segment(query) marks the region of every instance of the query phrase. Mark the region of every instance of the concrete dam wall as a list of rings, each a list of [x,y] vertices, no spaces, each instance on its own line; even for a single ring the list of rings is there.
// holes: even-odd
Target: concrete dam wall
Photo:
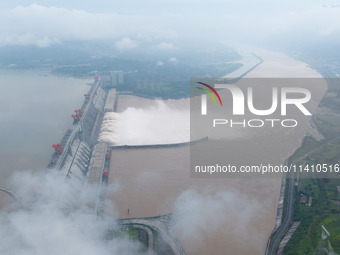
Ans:
[[[99,78],[92,86],[80,110],[82,113],[78,121],[76,118],[71,126],[65,133],[60,143],[61,149],[61,153],[56,152],[52,154],[51,159],[48,165],[48,171],[52,171],[57,170],[64,176],[66,181],[77,186],[84,183],[89,178],[94,162],[93,155],[96,155],[96,150],[98,146],[96,146],[101,124],[104,114],[104,108],[106,104],[108,92],[103,89],[101,80]],[[100,175],[102,174],[103,166],[101,169]],[[105,153],[103,157],[105,158]]]

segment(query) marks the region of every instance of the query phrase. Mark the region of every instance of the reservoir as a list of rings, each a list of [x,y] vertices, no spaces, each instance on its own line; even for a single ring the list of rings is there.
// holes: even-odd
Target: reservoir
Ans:
[[[0,142],[0,160],[1,164],[0,171],[0,186],[7,186],[7,181],[10,176],[11,172],[16,171],[28,170],[39,171],[45,168],[53,151],[52,144],[59,142],[68,126],[72,124],[71,114],[73,114],[74,109],[79,109],[84,100],[84,95],[90,88],[87,84],[93,80],[84,80],[47,75],[48,71],[30,70],[0,70]]]

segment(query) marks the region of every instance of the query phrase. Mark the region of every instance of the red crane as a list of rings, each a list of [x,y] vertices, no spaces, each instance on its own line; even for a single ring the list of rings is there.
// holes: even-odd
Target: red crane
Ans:
[[[60,143],[56,143],[58,144],[56,145],[58,150],[58,154],[61,154],[62,150],[61,145]]]
[[[76,110],[78,109],[74,110],[77,116],[78,114],[79,117],[80,118],[82,114],[82,110],[80,109]]]
[[[108,151],[106,154],[106,159],[109,160],[110,158],[110,153]]]
[[[56,145],[54,143],[52,146],[55,150],[56,155],[58,151],[58,150]]]
[[[74,121],[79,121],[80,119],[80,114],[81,110],[80,109],[78,110],[74,110],[76,114],[74,114],[70,115],[74,118]]]
[[[55,144],[52,145],[52,146],[55,150],[55,154],[61,154],[62,151],[61,144],[59,143]]]
[[[78,113],[70,115],[73,117],[74,121],[79,121],[80,117],[79,117]]]

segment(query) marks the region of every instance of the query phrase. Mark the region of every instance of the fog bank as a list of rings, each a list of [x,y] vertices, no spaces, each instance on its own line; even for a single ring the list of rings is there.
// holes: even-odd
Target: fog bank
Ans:
[[[96,218],[91,214],[87,213],[88,209],[84,205],[89,193],[93,192],[91,187],[73,187],[65,182],[63,177],[57,174],[36,175],[30,171],[26,171],[20,174],[13,174],[10,183],[15,189],[22,201],[23,209],[10,213],[0,212],[0,254],[5,255],[47,255],[45,254],[58,255],[62,254],[69,255],[80,254],[84,255],[141,254],[139,244],[124,238],[114,239],[110,241],[105,241],[105,222]],[[77,188],[82,189],[78,193],[74,192]]]

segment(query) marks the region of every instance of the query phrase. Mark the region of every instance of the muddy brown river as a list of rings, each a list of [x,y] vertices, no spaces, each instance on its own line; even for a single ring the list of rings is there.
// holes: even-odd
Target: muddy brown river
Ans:
[[[178,217],[171,232],[181,241],[188,255],[213,254],[264,254],[265,249],[268,238],[274,227],[281,182],[281,178],[215,178],[192,178],[189,171],[190,157],[190,146],[153,148],[113,150],[110,165],[108,200],[105,209],[106,215],[121,218],[154,216],[174,212],[178,212]],[[321,77],[304,64],[280,54],[265,52],[261,52],[264,62],[258,69],[258,76],[262,77],[271,76],[278,77],[281,69],[281,77]],[[298,148],[304,135],[309,128],[306,124],[305,131],[287,135],[287,139],[279,150],[266,148],[267,156],[272,158],[281,163]],[[133,96],[124,95],[119,97],[118,106],[118,113],[123,115],[132,108],[136,110],[137,117],[156,105],[154,100],[140,98]],[[249,155],[262,152],[259,140],[249,140],[250,145],[244,148],[244,155]],[[180,109],[186,105],[185,99],[178,100],[178,105],[173,101],[164,101],[166,105]],[[141,132],[140,139],[143,139],[143,124],[132,122],[129,126]],[[320,100],[327,87],[318,88],[320,97],[316,101]],[[115,139],[123,145],[125,140],[132,144],[130,139]],[[249,75],[257,78],[256,69]],[[277,144],[274,134],[268,134],[274,138],[272,144]],[[168,121],[166,125],[170,125],[176,119]],[[156,128],[150,124],[149,129]],[[172,136],[164,132],[164,136]],[[158,133],[157,127],[153,133]]]

